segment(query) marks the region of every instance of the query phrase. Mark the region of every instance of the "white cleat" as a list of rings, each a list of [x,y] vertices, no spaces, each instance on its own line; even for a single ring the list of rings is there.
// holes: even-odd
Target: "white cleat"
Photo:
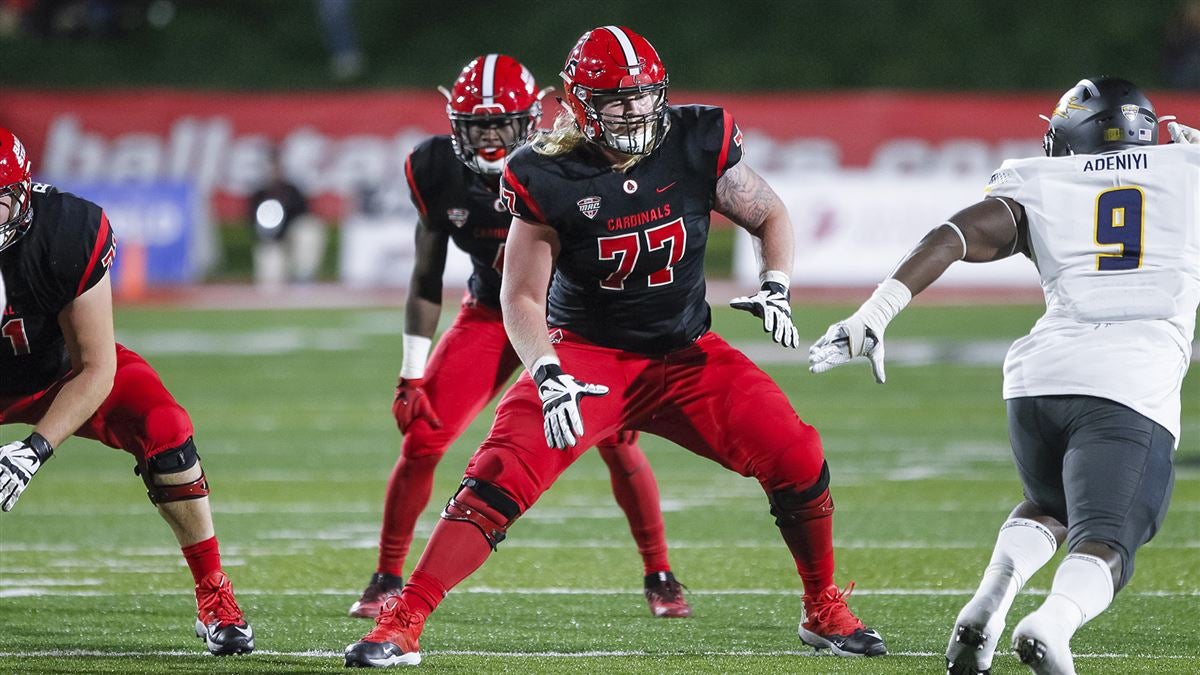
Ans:
[[[988,603],[973,598],[959,613],[946,651],[947,675],[989,675],[994,654],[999,638],[1005,627],[1005,618],[1003,614],[995,613],[987,607]]]
[[[1020,621],[1015,628],[1013,634],[1013,648],[1021,662],[1026,664],[1035,675],[1076,675],[1069,645],[1070,635],[1064,635],[1061,624],[1050,617],[1035,611]]]

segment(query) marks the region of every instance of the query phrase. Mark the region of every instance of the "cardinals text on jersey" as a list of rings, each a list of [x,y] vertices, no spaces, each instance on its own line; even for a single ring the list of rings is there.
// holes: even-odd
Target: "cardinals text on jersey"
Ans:
[[[709,329],[710,311],[705,299],[703,260],[718,178],[741,159],[740,133],[731,116],[720,108],[705,106],[672,106],[669,110],[669,126],[662,144],[626,173],[615,171],[586,144],[559,157],[545,157],[528,147],[520,149],[510,160],[501,185],[502,198],[518,218],[550,225],[558,232],[560,248],[548,302],[548,324],[568,329],[597,344],[640,353],[663,353],[689,344]]]

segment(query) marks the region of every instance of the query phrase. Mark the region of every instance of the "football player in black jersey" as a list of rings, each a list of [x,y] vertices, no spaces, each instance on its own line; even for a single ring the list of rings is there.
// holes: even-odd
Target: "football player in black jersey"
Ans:
[[[418,639],[426,619],[448,592],[482,564],[509,527],[593,441],[626,427],[655,433],[761,483],[805,589],[799,636],[807,644],[848,656],[886,654],[883,639],[855,616],[844,601],[851,588],[835,586],[829,473],[818,433],[798,418],[785,395],[768,375],[711,331],[702,267],[711,209],[724,214],[759,240],[764,264],[761,291],[732,304],[759,316],[775,341],[789,348],[798,344],[788,296],[794,234],[785,206],[762,178],[740,161],[742,136],[728,112],[708,106],[667,106],[667,74],[653,46],[628,28],[605,26],[584,34],[569,55],[562,73],[568,110],[556,121],[555,131],[516,151],[505,166],[500,195],[514,217],[506,243],[501,299],[507,333],[527,370],[501,399],[490,434],[471,461],[460,489],[447,505],[408,584],[384,605],[375,630],[346,653],[374,655],[370,666],[419,663]]]
[[[193,427],[187,412],[174,400],[150,365],[133,351],[115,343],[109,270],[115,255],[115,238],[103,210],[93,203],[31,180],[31,163],[22,144],[10,131],[0,128],[0,268],[8,291],[0,326],[0,421],[33,425],[29,437],[0,447],[0,508],[9,511],[56,448],[71,435],[92,439],[134,455],[150,500],[173,530],[194,578],[198,612],[194,630],[214,655],[249,653],[254,649],[253,632],[235,601],[229,579],[223,571],[208,500],[209,489],[192,439]]]
[[[350,610],[352,616],[375,618],[386,599],[399,593],[403,583],[401,574],[417,520],[429,501],[436,464],[483,407],[497,395],[521,363],[506,336],[500,310],[500,270],[511,217],[499,198],[500,171],[508,155],[530,138],[541,118],[541,96],[529,71],[510,55],[488,54],[469,61],[446,96],[452,134],[433,137],[418,145],[404,166],[413,202],[419,213],[416,237],[416,260],[407,300],[403,356],[393,411],[403,439],[400,457],[388,483],[376,574]],[[644,564],[644,592],[654,617],[687,617],[692,612],[671,572],[655,477],[636,441],[636,432],[624,431],[599,441],[597,448],[609,467],[616,499],[626,514]],[[461,309],[426,363],[441,310],[445,261],[450,240],[470,256],[474,268]]]

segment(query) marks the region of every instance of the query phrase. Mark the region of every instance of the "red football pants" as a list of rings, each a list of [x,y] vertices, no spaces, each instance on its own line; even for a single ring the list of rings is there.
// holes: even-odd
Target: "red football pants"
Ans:
[[[467,301],[436,345],[427,366],[428,375],[423,388],[442,425],[438,430],[423,420],[414,420],[403,439],[400,457],[388,482],[377,571],[399,575],[411,544],[416,521],[430,500],[434,470],[438,461],[484,407],[501,391],[521,362],[509,343],[500,311]],[[627,517],[647,573],[670,570],[656,480],[643,452],[636,446],[636,432],[615,433],[616,429],[596,444],[611,473],[614,494]]]
[[[567,450],[550,449],[545,440],[541,402],[532,378],[524,372],[500,402],[491,432],[471,461],[465,475],[494,484],[515,498],[522,510],[528,509],[562,472],[599,439],[622,429],[636,429],[659,435],[744,476],[756,478],[767,492],[786,489],[803,489],[816,483],[823,463],[823,450],[817,431],[799,419],[786,396],[766,373],[714,332],[707,333],[691,345],[662,356],[650,357],[594,345],[564,330],[563,341],[555,346],[564,371],[580,381],[606,385],[610,390],[606,396],[583,398],[580,403],[584,432],[577,445]]]
[[[116,348],[117,366],[112,390],[97,410],[73,435],[98,441],[110,447],[123,450],[143,461],[163,451],[178,447],[193,435],[193,425],[187,413],[167,390],[154,370],[140,355],[118,344]],[[0,424],[13,423],[36,424],[43,416],[70,375],[42,391],[21,397],[0,397]]]

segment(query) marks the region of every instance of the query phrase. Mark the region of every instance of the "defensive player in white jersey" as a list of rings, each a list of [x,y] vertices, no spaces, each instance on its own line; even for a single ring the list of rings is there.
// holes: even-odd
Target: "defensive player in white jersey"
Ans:
[[[1126,80],[1104,77],[1082,80],[1064,94],[1051,115],[1044,143],[1047,157],[1006,161],[990,180],[985,199],[961,211],[927,234],[854,315],[832,326],[810,350],[811,369],[818,374],[862,355],[870,359],[877,381],[884,382],[884,332],[892,317],[956,261],[987,262],[1023,253],[1037,265],[1047,310],[1029,334],[1012,344],[1004,364],[1004,388],[1012,447],[1025,496],[1003,525],[978,590],[957,617],[946,655],[950,675],[988,673],[1012,601],[1025,582],[1066,542],[1069,553],[1058,568],[1045,603],[1015,626],[1012,647],[1034,673],[1075,673],[1068,641],[1079,627],[1103,611],[1133,574],[1135,552],[1156,533],[1165,515],[1173,483],[1173,455],[1180,432],[1180,385],[1189,364],[1200,285],[1200,147],[1187,144],[1189,128],[1170,127],[1179,144],[1158,146],[1158,119],[1149,100]]]

